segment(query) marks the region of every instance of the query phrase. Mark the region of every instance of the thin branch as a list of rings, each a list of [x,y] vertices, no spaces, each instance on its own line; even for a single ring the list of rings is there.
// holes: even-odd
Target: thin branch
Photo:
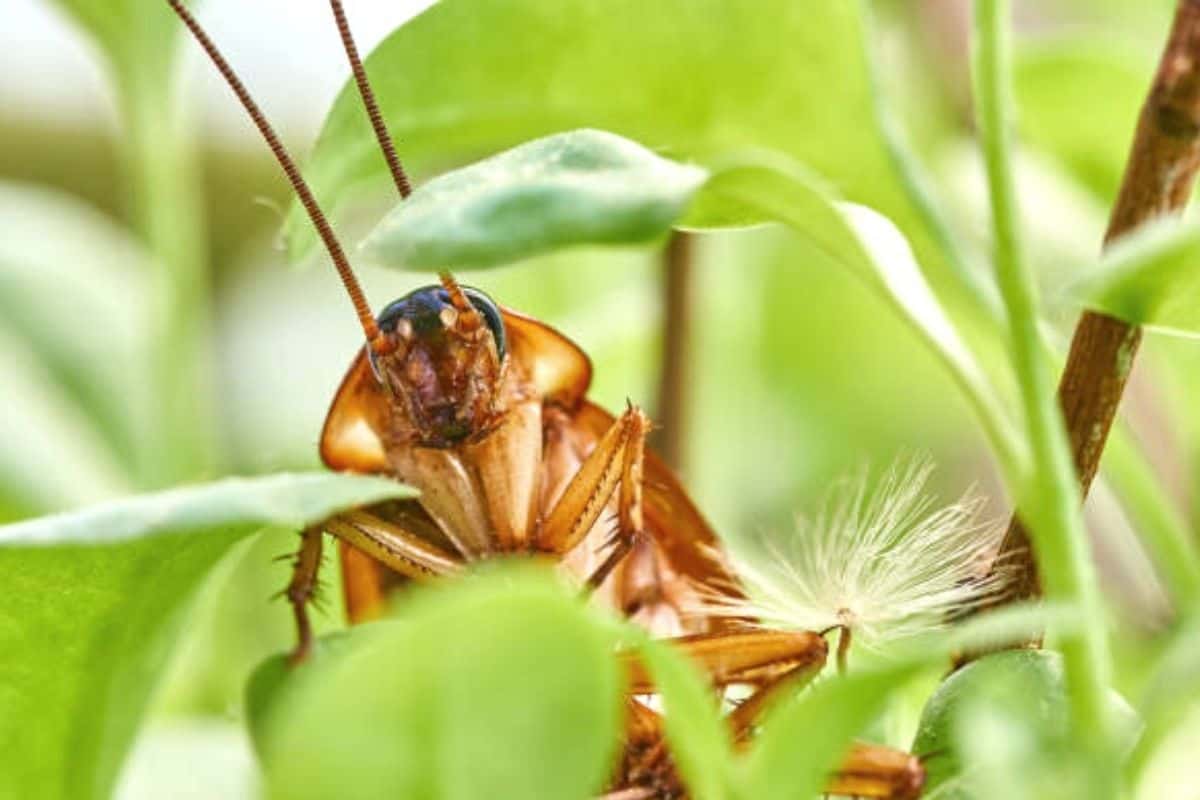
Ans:
[[[1150,219],[1180,212],[1191,195],[1200,162],[1200,0],[1181,0],[1153,83],[1141,111],[1129,159],[1104,242],[1106,247]],[[1094,478],[1143,333],[1140,328],[1100,313],[1085,310],[1076,328],[1059,387],[1059,398],[1082,491],[1085,496]],[[1024,525],[1014,516],[1001,547],[999,559],[1013,569],[1014,581],[1002,602],[1015,602],[1040,595],[1041,586]]]
[[[663,255],[662,267],[665,308],[662,351],[656,407],[656,415],[659,426],[652,436],[652,445],[673,469],[679,470],[683,467],[688,431],[688,388],[691,382],[692,346],[692,280],[694,243],[689,233],[675,232],[671,237]]]

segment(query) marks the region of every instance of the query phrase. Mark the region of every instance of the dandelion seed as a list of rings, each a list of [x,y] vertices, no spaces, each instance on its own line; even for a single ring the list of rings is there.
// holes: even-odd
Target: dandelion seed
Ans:
[[[1004,528],[978,520],[983,500],[969,494],[949,506],[938,508],[925,490],[933,465],[920,459],[904,467],[893,467],[873,490],[868,491],[865,474],[833,487],[821,512],[814,519],[798,518],[794,533],[787,537],[762,536],[755,547],[735,548],[730,558],[746,597],[732,597],[703,589],[705,613],[754,620],[757,626],[775,629],[821,630],[842,625],[852,631],[854,641],[874,650],[893,641],[942,627],[958,615],[982,603],[1002,589],[1007,576],[1001,571],[987,571]]]

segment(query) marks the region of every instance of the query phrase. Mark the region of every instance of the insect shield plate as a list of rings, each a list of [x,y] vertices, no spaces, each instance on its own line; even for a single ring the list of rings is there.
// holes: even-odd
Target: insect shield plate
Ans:
[[[454,267],[459,269],[485,267],[518,260],[562,247],[585,244],[633,244],[651,241],[667,233],[707,178],[706,170],[665,159],[639,144],[611,133],[584,129],[534,140],[426,183],[388,214],[362,244],[366,255],[386,266],[416,269]]]

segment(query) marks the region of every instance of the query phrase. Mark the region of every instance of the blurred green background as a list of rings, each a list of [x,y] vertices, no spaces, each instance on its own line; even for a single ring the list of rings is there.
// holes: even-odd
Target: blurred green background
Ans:
[[[220,476],[315,467],[317,435],[328,403],[359,342],[356,325],[331,269],[319,260],[290,266],[279,234],[289,195],[267,151],[194,47],[183,47],[181,86],[145,53],[124,63],[96,46],[107,34],[81,1],[5,0],[0,106],[0,369],[5,401],[0,428],[0,520],[19,519],[133,491]],[[861,467],[927,452],[938,464],[939,489],[949,498],[974,485],[990,497],[989,513],[1001,520],[1008,507],[974,421],[946,374],[875,294],[778,229],[758,229],[707,236],[694,242],[693,315],[679,468],[697,501],[725,535],[788,524],[790,514],[816,505],[830,480]],[[1075,310],[1061,289],[1097,251],[1142,97],[1174,5],[1166,0],[1027,0],[1018,3],[1017,77],[1023,144],[1018,178],[1032,253],[1061,343],[1069,336]],[[157,771],[201,746],[230,768],[213,772],[236,784],[249,778],[249,754],[239,743],[240,692],[253,664],[291,643],[289,613],[269,596],[285,584],[287,567],[270,559],[295,547],[292,534],[282,532],[256,539],[230,556],[206,588],[194,630],[160,698],[158,715],[125,778],[126,797],[152,795]],[[613,409],[631,398],[656,412],[664,314],[662,249],[577,251],[468,277],[504,304],[549,321],[584,346],[595,362],[594,398]],[[966,44],[969,4],[963,0],[879,0],[869,41],[888,95],[984,281],[987,212],[980,163],[972,141]],[[348,72],[325,3],[205,1],[201,16],[291,146],[304,155]],[[1199,435],[1192,400],[1200,386],[1196,343],[1150,336],[1128,392],[1124,415],[1184,514],[1192,520]],[[1101,481],[1089,502],[1089,519],[1112,603],[1135,635],[1165,616],[1164,595],[1115,498]],[[819,148],[838,169],[824,176],[849,196],[906,220],[884,157],[862,158],[849,132],[812,120]],[[364,51],[428,3],[381,3],[345,3]],[[969,331],[987,329],[948,277],[930,244],[916,241],[940,297]],[[429,278],[364,268],[362,278],[376,309]],[[453,149],[419,160],[418,176],[482,155],[478,146]],[[824,86],[831,113],[861,86]],[[345,237],[369,224],[379,209],[367,202]],[[334,586],[324,626],[340,625]],[[137,88],[117,93],[112,75]]]

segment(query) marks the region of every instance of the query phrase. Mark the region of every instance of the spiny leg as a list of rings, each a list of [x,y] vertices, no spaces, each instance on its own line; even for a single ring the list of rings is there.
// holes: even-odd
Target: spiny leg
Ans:
[[[824,638],[816,632],[744,631],[682,637],[668,641],[704,670],[716,687],[749,682],[758,688],[726,717],[736,742],[746,744],[767,707],[784,695],[787,689],[797,689],[817,674],[827,661],[829,647]],[[855,743],[825,786],[828,793],[889,800],[909,800],[918,796],[926,775],[919,759],[909,753],[867,743]],[[670,784],[674,779],[658,714],[632,699],[628,737],[637,752],[626,765],[627,774]],[[635,656],[628,656],[631,694],[645,694],[655,691],[652,680]]]
[[[390,569],[407,577],[421,579],[456,574],[462,570],[462,562],[458,557],[414,534],[402,526],[361,510],[354,510],[332,518],[323,525],[327,531],[370,556]]]
[[[582,465],[544,521],[536,539],[540,550],[560,554],[567,553],[586,537],[619,487],[617,528],[613,538],[613,550],[587,581],[589,586],[600,586],[643,534],[642,481],[645,439],[649,429],[649,420],[641,410],[631,404],[623,415],[614,422]]]
[[[761,685],[799,669],[818,669],[825,664],[829,648],[824,638],[816,633],[755,630],[737,632],[694,635],[662,640],[692,660],[717,687],[744,683]],[[628,655],[627,660],[630,678],[630,693],[643,694],[656,691],[651,677],[635,655]]]
[[[311,653],[313,640],[312,625],[306,609],[315,592],[321,557],[323,532],[327,531],[349,545],[390,569],[407,577],[420,579],[458,573],[463,568],[460,560],[438,547],[413,534],[401,526],[364,511],[356,510],[343,513],[305,530],[302,534],[301,547],[295,558],[292,578],[286,591],[296,619],[298,642],[289,660],[293,665],[304,661]]]
[[[618,499],[618,525],[610,554],[595,572],[588,578],[587,585],[593,590],[602,585],[614,569],[631,551],[644,534],[644,518],[642,498],[643,486],[643,472],[645,453],[645,438],[649,431],[648,420],[637,411],[636,427],[631,431],[624,449]]]
[[[297,630],[297,645],[289,657],[289,664],[295,665],[307,659],[312,650],[313,634],[311,622],[307,610],[307,605],[312,599],[316,591],[318,574],[321,560],[323,531],[321,525],[306,528],[301,534],[301,546],[294,559],[292,578],[285,592],[294,614]]]

